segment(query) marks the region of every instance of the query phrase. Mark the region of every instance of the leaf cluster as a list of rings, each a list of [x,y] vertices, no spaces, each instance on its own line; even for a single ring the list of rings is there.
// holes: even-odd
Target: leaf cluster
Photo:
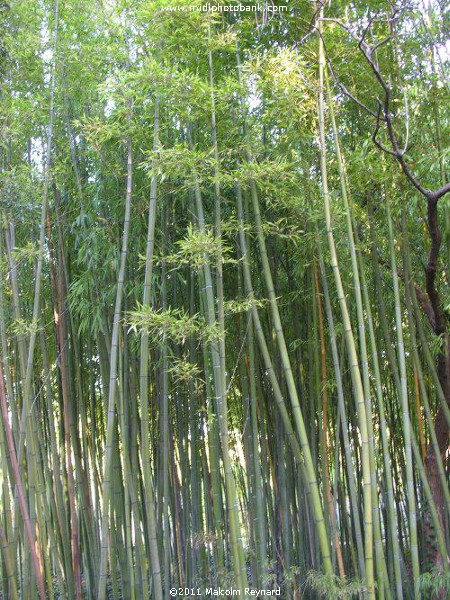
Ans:
[[[264,307],[268,303],[268,299],[261,299],[250,298],[243,300],[229,300],[224,302],[224,308],[225,316],[231,315],[244,312],[248,312],[253,306],[260,308]]]
[[[152,341],[160,343],[170,341],[183,345],[187,339],[193,337],[205,341],[211,341],[217,339],[220,335],[219,328],[214,326],[208,326],[204,319],[197,314],[191,316],[182,309],[155,309],[152,307],[138,304],[138,309],[127,313],[126,321],[129,327],[129,331],[137,333],[144,332],[152,336]]]
[[[180,359],[174,358],[172,361],[172,366],[167,370],[172,376],[175,381],[181,383],[185,384],[194,383],[202,383],[201,375],[202,371],[198,364],[195,364],[184,358]]]
[[[161,258],[160,262],[165,262],[174,265],[184,265],[188,264],[195,269],[199,269],[210,262],[210,258],[220,252],[223,265],[224,263],[230,264],[238,262],[230,256],[232,249],[229,245],[223,242],[222,238],[216,237],[211,229],[205,229],[204,231],[196,230],[190,223],[187,228],[187,232],[184,238],[176,242],[179,251],[170,255]]]
[[[443,597],[443,595],[450,597],[450,573],[442,573],[436,568],[431,571],[420,575],[419,582],[419,590],[431,600]]]
[[[306,584],[321,597],[331,600],[336,600],[345,598],[350,599],[365,593],[368,590],[361,580],[354,580],[348,581],[346,577],[342,578],[332,575],[328,575],[312,570],[307,573]]]

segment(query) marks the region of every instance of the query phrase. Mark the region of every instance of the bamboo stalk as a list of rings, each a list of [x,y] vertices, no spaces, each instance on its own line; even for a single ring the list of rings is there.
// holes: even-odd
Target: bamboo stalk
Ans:
[[[341,278],[331,222],[330,201],[328,186],[325,132],[325,117],[324,113],[325,101],[324,97],[325,91],[324,84],[325,62],[322,33],[322,21],[320,21],[319,28],[319,108],[320,163],[325,217],[329,249],[331,256],[331,266],[333,270],[339,301],[351,371],[353,390],[357,409],[362,451],[364,511],[365,568],[369,598],[374,598],[373,533],[371,486],[370,453],[367,425],[367,418],[363,388],[351,322]],[[321,20],[323,17],[323,8],[321,8]]]
[[[117,448],[112,447],[115,427],[117,380],[117,368],[119,348],[119,330],[123,293],[130,223],[133,167],[132,146],[131,139],[127,139],[127,181],[125,205],[125,212],[119,273],[118,274],[111,343],[111,352],[109,382],[109,388],[107,408],[106,437],[102,490],[101,551],[98,578],[98,600],[106,600],[107,568],[107,555],[110,548],[109,536],[110,524],[110,503],[113,481],[111,477],[112,473],[113,456]]]
[[[2,360],[0,360],[0,403],[2,414],[3,425],[11,463],[11,467],[13,472],[18,496],[20,510],[24,524],[36,582],[40,600],[45,600],[46,596],[41,561],[36,549],[36,538],[33,532],[21,477],[10,424],[8,418],[8,410]]]

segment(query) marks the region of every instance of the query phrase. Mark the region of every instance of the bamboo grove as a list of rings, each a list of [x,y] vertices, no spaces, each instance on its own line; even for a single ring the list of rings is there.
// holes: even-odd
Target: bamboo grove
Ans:
[[[448,598],[450,530],[449,454],[450,394],[450,186],[448,182],[449,91],[448,12],[439,0],[306,2],[240,4],[240,10],[215,11],[191,0],[12,0],[0,3],[0,397],[2,424],[0,431],[0,598],[13,600],[38,598],[168,600],[173,589],[189,599],[228,589],[248,598],[254,590],[275,591],[284,599],[317,598],[417,599]]]

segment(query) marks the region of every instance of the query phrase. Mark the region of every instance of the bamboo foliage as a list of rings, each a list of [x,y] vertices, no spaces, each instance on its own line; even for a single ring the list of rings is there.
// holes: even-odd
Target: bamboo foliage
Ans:
[[[182,0],[95,4],[83,0],[48,3],[14,1],[0,7],[0,24],[7,34],[0,41],[0,405],[3,425],[0,434],[0,597],[5,598],[168,599],[181,588],[185,597],[206,597],[220,590],[234,590],[247,599],[262,591],[286,598],[445,598],[449,591],[449,459],[450,391],[448,313],[448,205],[445,161],[448,120],[444,16],[433,2],[425,7],[337,3],[221,13]]]

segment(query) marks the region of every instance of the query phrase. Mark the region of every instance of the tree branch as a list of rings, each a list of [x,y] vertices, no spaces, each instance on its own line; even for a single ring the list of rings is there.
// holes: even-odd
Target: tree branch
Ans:
[[[322,17],[321,21],[335,23],[345,30],[350,36],[354,40],[358,43],[358,47],[369,65],[384,93],[384,99],[382,103],[379,99],[377,114],[373,111],[349,91],[345,85],[339,80],[333,67],[324,43],[325,52],[332,76],[341,91],[367,113],[376,119],[376,125],[372,140],[379,149],[395,158],[409,181],[428,201],[436,202],[443,196],[450,191],[450,182],[434,190],[424,187],[412,172],[404,158],[407,148],[409,136],[409,117],[407,104],[405,99],[406,123],[406,141],[401,149],[394,129],[391,108],[391,85],[386,81],[373,57],[377,50],[391,39],[390,35],[373,46],[368,45],[364,39],[367,32],[367,27],[362,35],[358,38],[342,20]],[[391,148],[387,147],[378,141],[377,137],[381,127],[381,122],[385,122]],[[373,22],[373,18],[369,24]]]

